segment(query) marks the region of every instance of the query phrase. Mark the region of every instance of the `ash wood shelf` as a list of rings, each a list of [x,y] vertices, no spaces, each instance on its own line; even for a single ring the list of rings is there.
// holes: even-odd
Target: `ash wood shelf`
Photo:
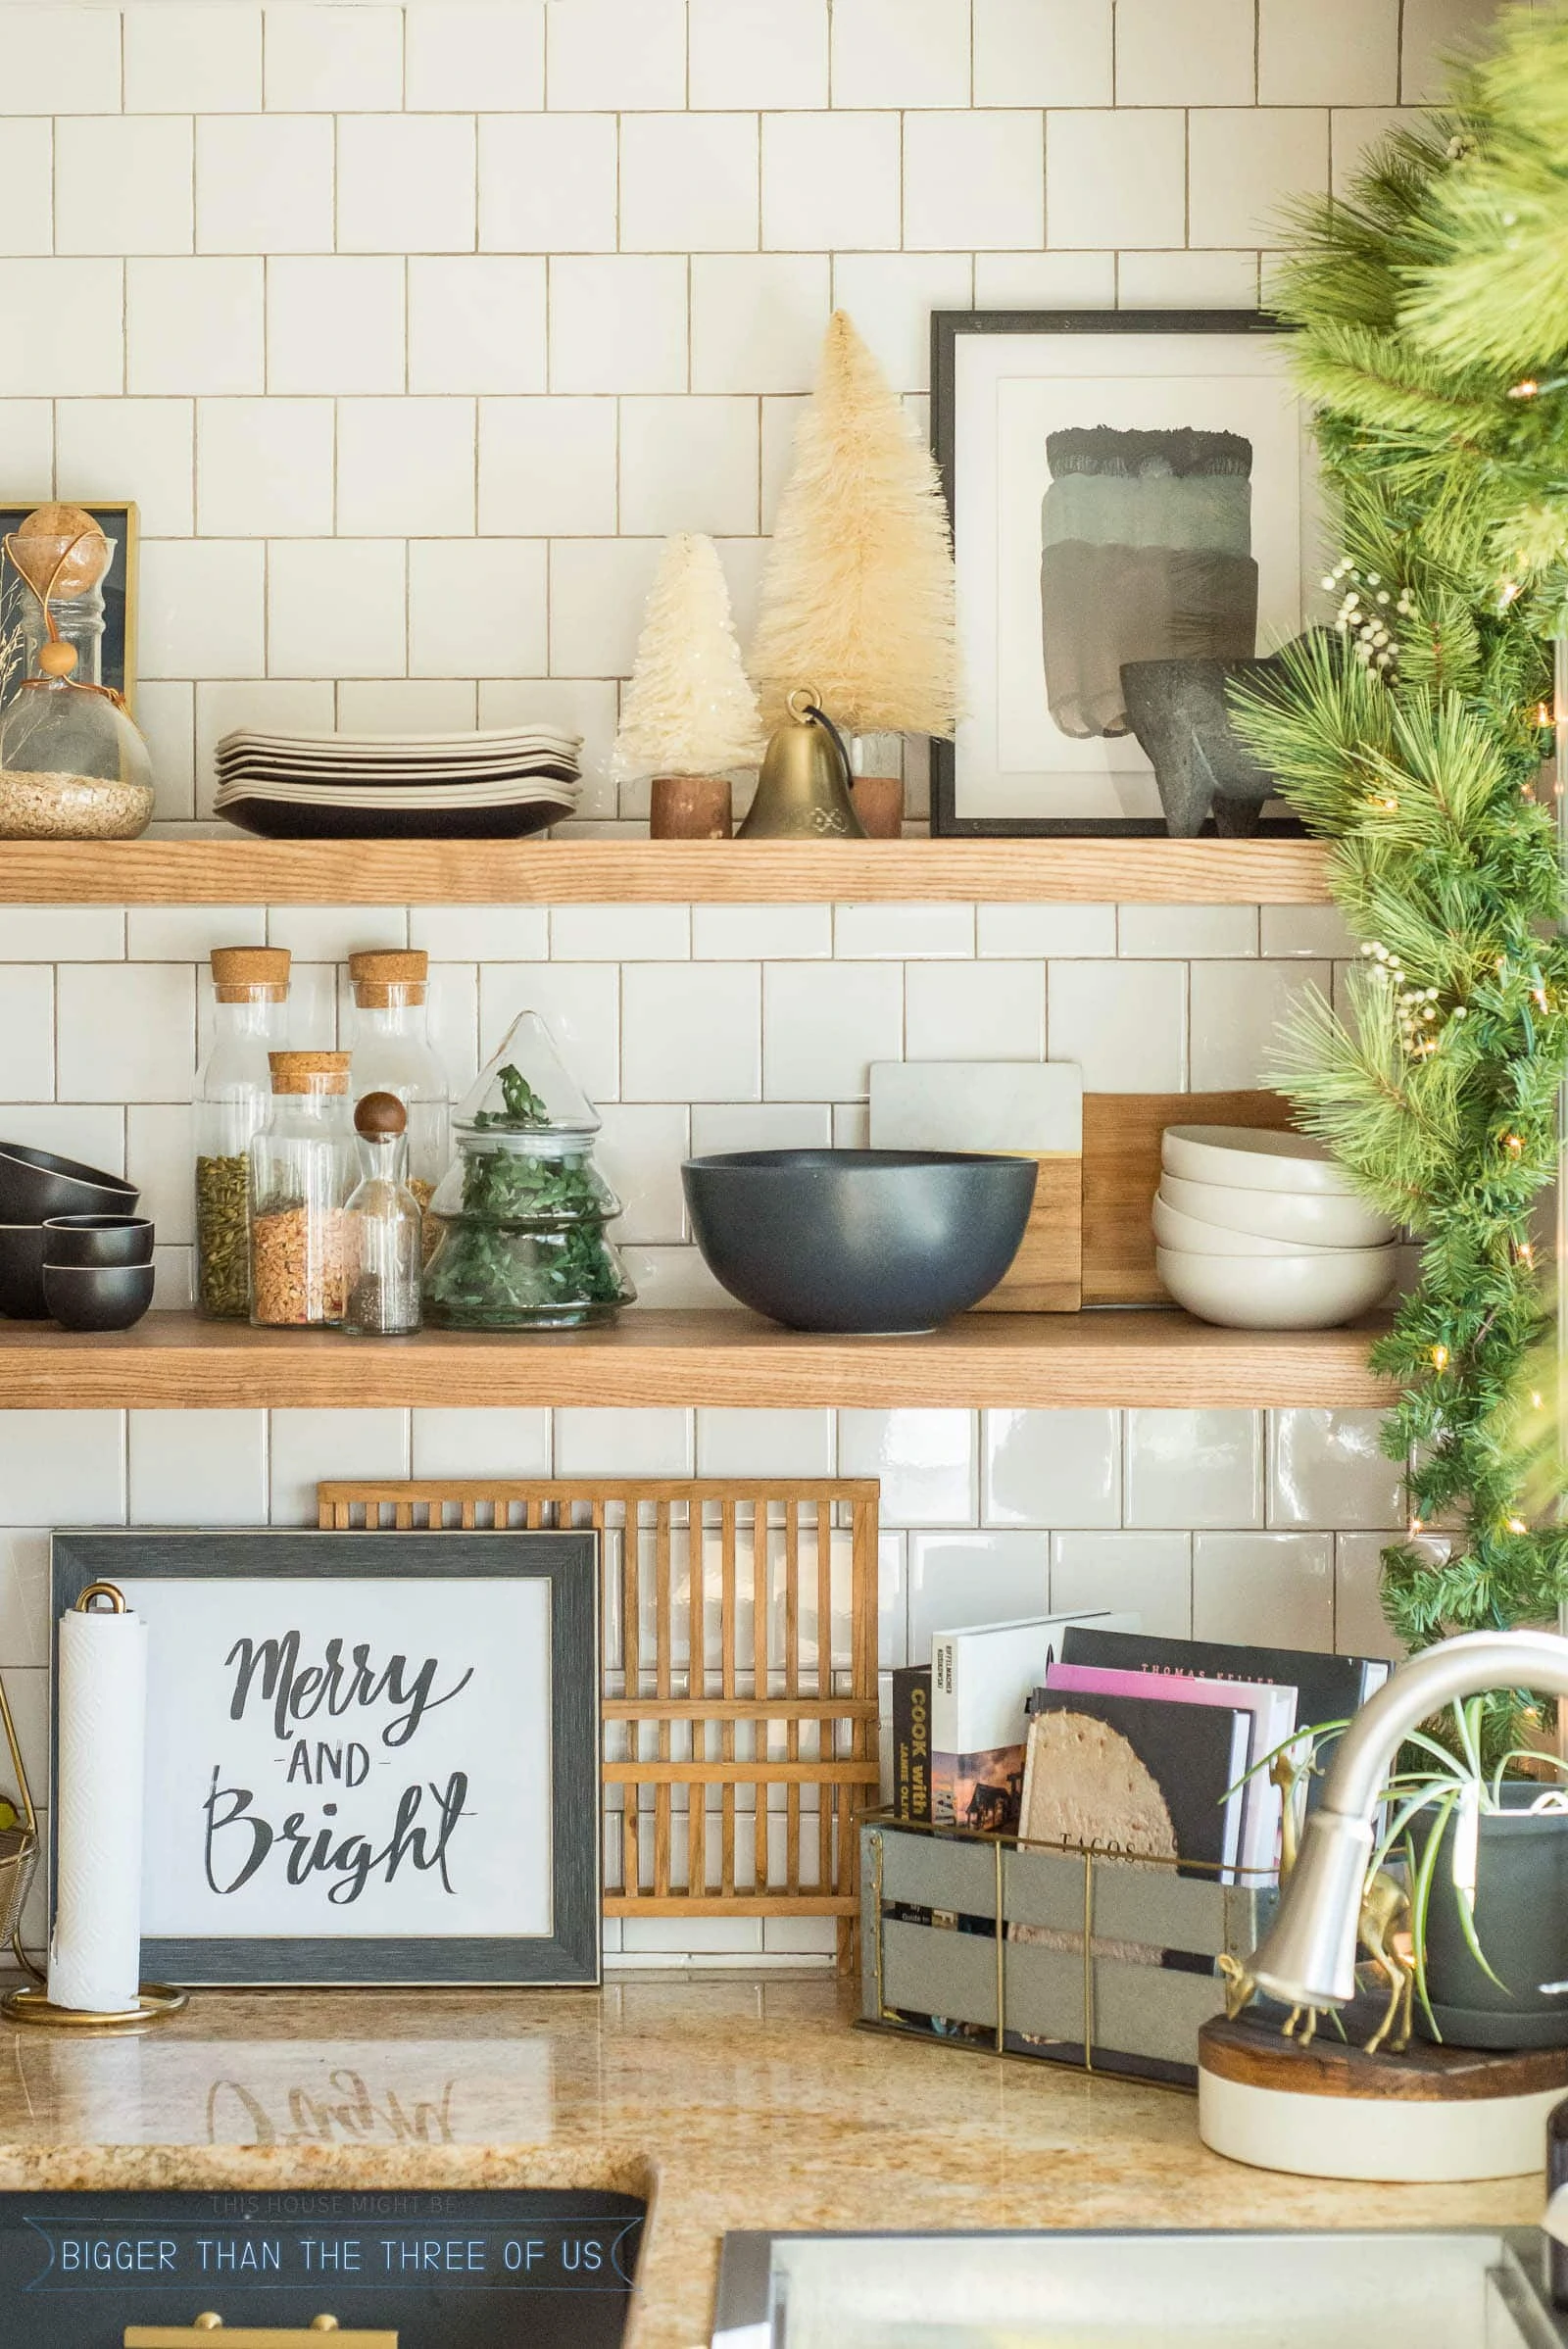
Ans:
[[[633,1310],[610,1329],[526,1337],[427,1332],[401,1340],[355,1340],[330,1332],[262,1331],[155,1311],[128,1333],[91,1336],[0,1321],[0,1409],[661,1405],[766,1407],[1373,1407],[1391,1399],[1364,1358],[1375,1321],[1330,1332],[1257,1333],[1218,1330],[1172,1311],[1089,1311],[1076,1315],[972,1315],[925,1338],[830,1338],[787,1332],[741,1312]]]
[[[666,902],[760,903],[917,901],[1252,904],[1327,904],[1325,849],[1305,840],[1182,842],[1159,839],[724,843],[576,839],[523,842],[267,842],[225,831],[217,837],[153,836],[121,843],[0,843],[0,904],[318,904],[351,905]]]

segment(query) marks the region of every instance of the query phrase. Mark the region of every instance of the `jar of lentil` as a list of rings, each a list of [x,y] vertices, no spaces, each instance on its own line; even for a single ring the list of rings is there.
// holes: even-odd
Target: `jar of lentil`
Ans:
[[[284,1045],[290,954],[281,948],[231,947],[211,951],[214,993],[212,1042],[197,1077],[193,1104],[195,1167],[195,1305],[203,1317],[246,1320],[250,1312],[248,1200],[250,1145],[269,1115],[271,1094],[269,1054]]]
[[[249,1176],[251,1320],[255,1326],[338,1326],[344,1321],[347,1299],[346,1202],[359,1177],[349,1097],[350,1054],[342,1052],[284,1052],[269,1054],[272,1097],[268,1120],[251,1144]]]

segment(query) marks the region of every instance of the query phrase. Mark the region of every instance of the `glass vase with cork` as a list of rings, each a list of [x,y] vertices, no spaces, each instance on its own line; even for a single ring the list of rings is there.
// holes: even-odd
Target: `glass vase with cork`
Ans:
[[[408,1111],[395,1093],[370,1092],[359,1101],[354,1116],[362,1173],[346,1206],[346,1331],[358,1336],[396,1336],[412,1334],[419,1328],[423,1219],[421,1205],[407,1182]]]
[[[195,1166],[195,1305],[203,1317],[246,1320],[250,1311],[248,1191],[251,1143],[267,1120],[271,1104],[270,1053],[284,1046],[291,956],[286,948],[231,947],[211,950],[214,997],[212,1043],[198,1074],[193,1100]]]
[[[413,950],[364,950],[350,954],[350,974],[356,1010],[352,1062],[354,1094],[388,1093],[399,1099],[407,1113],[407,1184],[424,1211],[447,1167],[451,1153],[449,1083],[428,1036],[428,954]]]
[[[256,1326],[340,1326],[347,1302],[346,1205],[358,1174],[349,1102],[350,1055],[344,1052],[282,1052],[269,1054],[272,1096],[269,1118],[252,1143],[250,1156],[251,1322]]]

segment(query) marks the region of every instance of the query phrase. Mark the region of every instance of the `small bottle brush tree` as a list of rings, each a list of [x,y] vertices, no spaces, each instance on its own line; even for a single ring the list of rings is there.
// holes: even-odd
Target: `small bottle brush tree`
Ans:
[[[763,582],[761,612],[751,664],[769,727],[783,720],[790,692],[814,687],[827,713],[848,733],[923,733],[951,739],[959,710],[955,573],[948,517],[936,465],[849,317],[840,311],[830,321],[815,394],[798,428],[794,469],[782,500]]]
[[[625,697],[611,769],[617,780],[648,776],[715,777],[757,761],[761,752],[757,697],[746,675],[735,635],[727,586],[714,546],[707,536],[680,533],[667,540],[649,595],[632,675]]]

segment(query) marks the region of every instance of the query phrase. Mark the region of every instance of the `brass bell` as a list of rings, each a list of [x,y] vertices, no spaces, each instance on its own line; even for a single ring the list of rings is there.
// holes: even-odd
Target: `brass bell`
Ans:
[[[765,752],[754,803],[738,833],[739,838],[807,838],[859,840],[867,837],[851,800],[853,780],[843,741],[810,689],[798,689],[787,698],[788,716],[773,734]]]

